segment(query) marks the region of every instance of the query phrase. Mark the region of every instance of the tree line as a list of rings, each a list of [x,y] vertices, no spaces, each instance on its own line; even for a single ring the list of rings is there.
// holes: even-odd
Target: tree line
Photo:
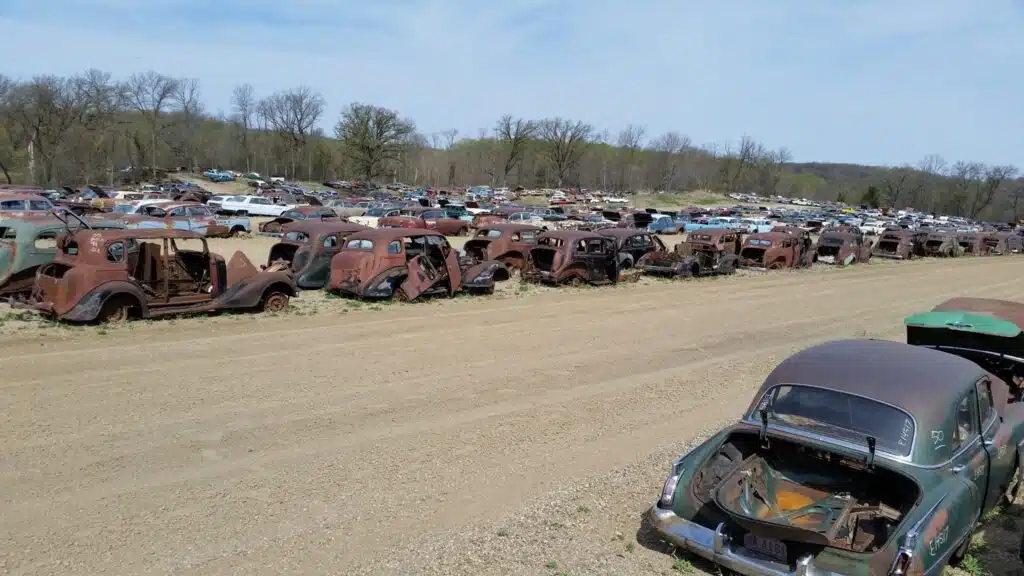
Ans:
[[[950,162],[932,155],[915,165],[884,167],[822,163],[795,163],[787,148],[772,149],[748,136],[731,145],[697,145],[681,131],[650,135],[644,126],[630,125],[614,133],[579,120],[562,118],[528,119],[505,115],[476,134],[461,134],[455,129],[426,134],[398,111],[356,101],[345,107],[329,131],[324,131],[326,100],[312,88],[301,86],[259,96],[248,83],[234,88],[229,112],[212,112],[204,106],[199,79],[172,77],[149,70],[121,80],[97,69],[68,77],[44,75],[21,81],[0,75],[0,174],[8,182],[49,186],[94,183],[113,185],[126,173],[136,181],[154,176],[154,168],[198,170],[212,167],[283,175],[290,179],[316,181],[354,179],[449,187],[478,184],[530,188],[583,187],[620,193],[702,190],[755,193],[934,211],[977,218],[1018,220],[1024,214],[1024,183],[1015,167],[964,161]]]

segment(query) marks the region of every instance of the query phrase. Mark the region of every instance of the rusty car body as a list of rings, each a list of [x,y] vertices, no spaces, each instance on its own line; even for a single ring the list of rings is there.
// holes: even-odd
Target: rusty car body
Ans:
[[[983,238],[984,248],[987,254],[992,255],[1005,255],[1021,253],[1024,249],[1024,238],[1013,232],[991,231],[985,233]]]
[[[866,241],[864,235],[856,228],[845,228],[841,229],[830,229],[823,232],[819,237],[815,250],[814,260],[820,263],[846,266],[861,262],[866,262],[870,259],[873,247],[870,241]]]
[[[655,252],[667,252],[667,247],[655,233],[649,232],[644,228],[634,228],[630,227],[620,228],[604,228],[595,233],[605,237],[612,238],[616,241],[618,251],[619,271],[633,268],[635,264],[648,254]]]
[[[879,258],[905,260],[910,260],[923,254],[923,239],[928,235],[911,230],[896,228],[889,228],[882,232],[872,249],[872,256]]]
[[[259,271],[239,250],[228,263],[219,255],[209,252],[206,238],[194,232],[170,229],[95,230],[86,228],[58,236],[57,253],[50,263],[39,267],[30,298],[17,306],[38,310],[58,320],[71,322],[112,321],[234,309],[283,310],[297,293],[293,277],[288,271],[274,270]]]
[[[958,257],[964,254],[964,250],[959,241],[958,234],[952,230],[938,230],[929,232],[923,242],[923,255],[930,257]]]
[[[969,232],[957,234],[957,241],[962,251],[962,255],[969,256],[975,256],[988,255],[988,250],[985,244],[985,235],[981,233]]]
[[[800,236],[792,233],[774,230],[772,232],[752,234],[748,235],[744,240],[739,256],[740,267],[745,269],[772,270],[788,268],[806,267],[810,266],[813,260],[813,254],[808,243]]]
[[[320,290],[326,285],[330,272],[331,259],[342,249],[347,238],[352,234],[371,229],[365,226],[338,219],[308,219],[294,221],[284,224],[280,241],[271,248],[266,267],[272,267],[278,263],[283,263],[291,270],[298,287],[304,290]]]
[[[463,250],[468,260],[476,263],[492,260],[502,261],[509,270],[522,270],[525,265],[529,252],[536,244],[542,229],[532,225],[505,223],[495,223],[479,228],[471,239],[465,243]]]
[[[889,575],[940,574],[944,566],[964,558],[973,532],[985,513],[1016,494],[1015,474],[1020,461],[1018,445],[1024,433],[1022,404],[1010,402],[1005,384],[978,365],[960,357],[924,347],[883,340],[855,339],[829,342],[808,348],[783,361],[769,374],[741,419],[674,461],[660,498],[646,517],[657,534],[674,545],[741,574],[764,576],[864,574]]]
[[[739,253],[742,242],[743,234],[737,230],[704,228],[688,233],[685,241],[676,245],[672,251],[656,251],[648,254],[638,261],[637,266],[646,274],[677,277],[697,277],[711,275],[725,275],[734,273],[739,265]]]
[[[524,281],[560,285],[564,284],[581,285],[588,283],[598,285],[617,282],[620,270],[617,243],[615,238],[603,236],[593,232],[579,231],[551,230],[543,232],[538,238],[537,246],[531,249],[527,261],[527,265],[522,274]]]
[[[471,225],[470,221],[450,217],[445,208],[419,207],[404,207],[398,215],[381,218],[378,225],[381,228],[398,228],[432,230],[447,236],[459,236],[466,235]]]
[[[336,211],[330,207],[306,205],[292,207],[281,213],[281,215],[263,223],[259,224],[258,229],[260,233],[267,235],[280,235],[283,231],[283,227],[291,222],[311,220],[337,220],[340,218]]]
[[[493,260],[462,266],[457,251],[452,248],[442,233],[431,230],[404,228],[378,228],[355,233],[349,236],[342,250],[331,259],[331,268],[327,291],[365,298],[382,299],[395,296],[410,301],[425,295],[438,295],[451,296],[460,291],[475,293],[492,293],[497,276],[508,278],[508,271],[503,263]]]
[[[23,298],[30,295],[38,268],[52,261],[57,253],[56,243],[59,236],[67,231],[68,224],[64,221],[47,214],[28,218],[0,219],[0,297],[8,298],[12,297]],[[90,220],[89,226],[95,229],[114,229],[125,228],[121,222],[109,220]]]
[[[224,237],[247,231],[250,225],[247,217],[228,217],[218,216],[206,205],[196,202],[160,201],[141,204],[131,213],[119,213],[115,215],[125,224],[125,228],[154,229],[175,229],[195,232],[210,237]]]

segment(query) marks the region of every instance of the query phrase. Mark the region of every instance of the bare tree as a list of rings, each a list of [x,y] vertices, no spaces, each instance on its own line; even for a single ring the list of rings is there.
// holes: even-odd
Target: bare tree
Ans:
[[[916,175],[915,170],[908,166],[904,166],[891,169],[883,179],[880,188],[881,200],[890,207],[894,209],[901,209],[907,204],[913,204],[925,186]]]
[[[646,133],[646,127],[632,124],[619,132],[617,138],[617,143],[622,153],[622,160],[620,168],[620,189],[630,191],[635,195],[635,189],[633,186],[632,178],[638,153],[641,149],[643,145],[643,140]]]
[[[176,142],[171,146],[177,156],[187,162],[189,171],[197,168],[196,152],[198,145],[196,141],[199,136],[199,129],[203,111],[199,81],[196,79],[184,78],[176,81],[176,88],[172,97],[174,109],[180,116]]]
[[[727,152],[722,160],[720,173],[721,185],[727,193],[736,193],[744,183],[749,169],[756,164],[757,160],[765,155],[765,148],[749,136],[744,136],[741,140],[739,148],[735,154]]]
[[[363,103],[352,103],[343,112],[335,128],[335,135],[341,141],[343,154],[352,164],[355,172],[368,181],[383,175],[388,163],[397,160],[409,143],[409,139],[415,132],[415,126],[410,120],[402,119],[396,111]]]
[[[777,194],[779,184],[781,180],[785,165],[792,161],[792,156],[788,149],[783,147],[777,150],[758,150],[757,155],[754,159],[756,185],[761,195],[770,196]]]
[[[296,177],[296,161],[298,152],[304,148],[311,132],[323,114],[326,103],[322,96],[305,85],[296,88],[276,93],[264,100],[267,119],[271,127],[289,142],[290,177]]]
[[[950,170],[951,181],[946,210],[958,215],[964,215],[975,220],[992,202],[1004,181],[1013,178],[1018,170],[1014,166],[1002,165],[987,166],[982,163],[961,161],[954,164]]]
[[[449,150],[454,147],[458,137],[459,133],[459,129],[449,129],[442,133],[444,140],[445,149]]]
[[[575,121],[559,118],[543,120],[539,127],[539,134],[545,145],[545,152],[557,176],[557,186],[561,187],[571,171],[575,169],[579,163],[583,151],[593,133],[593,127],[581,121]]]
[[[652,187],[656,190],[675,190],[676,182],[679,175],[682,153],[690,148],[692,144],[690,138],[675,131],[670,131],[658,137],[651,142],[650,147],[653,153],[656,170],[656,181],[651,183]]]
[[[246,83],[235,87],[232,94],[232,101],[233,113],[240,129],[242,146],[243,152],[245,156],[245,168],[247,173],[251,171],[251,151],[248,139],[255,113],[256,102],[253,88],[251,84]]]
[[[172,105],[175,92],[177,88],[177,81],[173,78],[151,71],[143,73],[132,75],[123,86],[123,99],[134,111],[138,112],[150,129],[151,158],[151,164],[150,168],[154,174],[157,167],[157,141],[163,134],[168,125],[164,122],[164,115]]]
[[[529,142],[535,136],[537,129],[536,123],[520,118],[514,118],[510,115],[505,115],[498,122],[495,130],[504,158],[502,173],[502,185],[507,186],[509,174],[521,163]]]

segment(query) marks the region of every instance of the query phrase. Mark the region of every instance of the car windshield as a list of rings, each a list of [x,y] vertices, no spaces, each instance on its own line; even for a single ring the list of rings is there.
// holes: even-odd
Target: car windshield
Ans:
[[[780,385],[769,389],[749,417],[760,423],[760,409],[766,409],[769,422],[776,421],[790,427],[804,429],[819,434],[866,446],[868,436],[874,437],[879,448],[896,455],[905,456],[910,454],[916,429],[913,420],[907,413],[893,406],[863,397],[827,389],[802,385]]]
[[[130,205],[115,205],[112,212],[124,214],[128,214],[132,213],[136,211],[136,206]]]
[[[381,217],[385,215],[386,209],[377,207],[379,208],[371,208],[366,211],[366,216],[375,217]]]

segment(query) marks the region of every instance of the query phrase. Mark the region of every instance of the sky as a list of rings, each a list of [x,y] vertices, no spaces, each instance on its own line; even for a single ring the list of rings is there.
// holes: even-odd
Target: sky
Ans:
[[[119,78],[147,70],[200,80],[207,109],[229,113],[233,86],[250,82],[258,96],[305,84],[323,95],[328,105],[321,125],[330,133],[344,106],[355,101],[393,108],[414,120],[425,135],[456,128],[464,136],[476,136],[506,114],[529,118],[561,117],[584,121],[613,134],[629,124],[645,126],[648,138],[675,129],[699,144],[733,146],[747,135],[772,148],[787,147],[796,161],[849,162],[882,165],[914,164],[927,155],[940,154],[946,159],[1024,166],[1022,96],[1024,92],[1024,0],[491,0],[45,0],[0,0],[0,73],[24,80],[39,74],[73,74],[97,67]]]

